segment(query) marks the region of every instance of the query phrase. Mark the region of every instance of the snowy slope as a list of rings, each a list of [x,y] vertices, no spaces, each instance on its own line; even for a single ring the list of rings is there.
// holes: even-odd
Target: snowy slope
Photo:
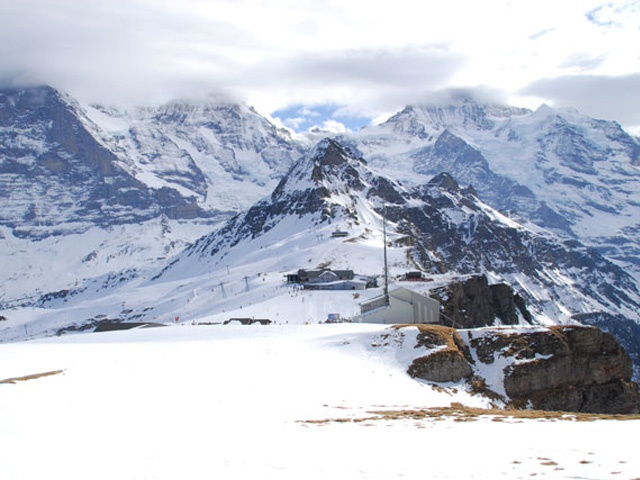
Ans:
[[[182,326],[62,337],[0,345],[0,380],[59,370],[61,373],[0,386],[0,439],[3,477],[12,480],[28,480],[62,472],[68,480],[96,480],[248,478],[309,479],[343,478],[356,479],[423,478],[529,479],[533,476],[560,479],[635,478],[640,466],[634,442],[613,440],[633,437],[639,420],[575,421],[572,416],[520,420],[499,414],[480,416],[452,415],[388,419],[371,412],[447,407],[455,402],[471,406],[487,405],[479,398],[471,397],[461,388],[437,389],[408,377],[404,360],[412,353],[405,350],[371,348],[383,327],[358,325],[286,326]]]
[[[184,249],[187,245],[212,229],[213,225],[205,222],[199,223],[183,220],[172,220],[161,217],[140,224],[118,225],[103,228],[93,227],[82,233],[52,236],[37,240],[16,237],[10,228],[0,226],[0,303],[6,307],[41,303],[40,296],[52,292],[77,289],[90,279],[104,276],[118,278],[126,272],[129,277],[136,275],[138,271],[162,265],[167,259]]]

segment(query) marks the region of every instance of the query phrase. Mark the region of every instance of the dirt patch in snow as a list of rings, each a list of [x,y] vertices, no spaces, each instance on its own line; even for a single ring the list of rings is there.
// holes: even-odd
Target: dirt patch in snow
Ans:
[[[65,370],[54,370],[56,371],[51,371],[34,374],[18,377],[11,378],[0,380],[0,384],[15,384],[18,382],[31,380],[40,378],[60,374]]]

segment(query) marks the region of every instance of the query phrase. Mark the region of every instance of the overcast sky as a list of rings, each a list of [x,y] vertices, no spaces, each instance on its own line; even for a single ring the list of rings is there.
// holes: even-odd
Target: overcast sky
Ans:
[[[148,104],[183,98],[195,98],[214,93],[255,106],[261,113],[277,117],[293,128],[304,129],[314,124],[340,130],[379,120],[409,104],[436,98],[451,89],[467,89],[486,99],[535,108],[543,101],[556,106],[572,106],[593,117],[617,120],[635,135],[640,135],[640,0],[480,0],[263,0],[0,0],[0,85],[50,84],[66,91],[83,101]]]

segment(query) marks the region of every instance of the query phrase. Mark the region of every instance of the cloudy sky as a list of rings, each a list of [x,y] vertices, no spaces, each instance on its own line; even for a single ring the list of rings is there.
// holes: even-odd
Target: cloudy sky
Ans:
[[[334,129],[355,128],[384,118],[407,104],[437,100],[458,89],[469,90],[480,98],[534,108],[543,102],[558,106],[570,106],[595,117],[617,120],[633,133],[640,136],[640,0],[446,0],[178,0],[0,0],[0,85],[51,84],[85,101],[127,104],[148,104],[182,98],[194,98],[215,94],[242,101],[300,131],[315,125]]]

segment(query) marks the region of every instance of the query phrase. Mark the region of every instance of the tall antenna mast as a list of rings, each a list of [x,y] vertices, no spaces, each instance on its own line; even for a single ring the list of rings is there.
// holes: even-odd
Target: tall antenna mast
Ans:
[[[384,260],[384,289],[383,293],[384,297],[385,305],[389,307],[390,301],[389,297],[388,280],[388,272],[387,249],[387,243],[386,220],[386,203],[383,206],[383,238],[384,246],[383,244]]]

